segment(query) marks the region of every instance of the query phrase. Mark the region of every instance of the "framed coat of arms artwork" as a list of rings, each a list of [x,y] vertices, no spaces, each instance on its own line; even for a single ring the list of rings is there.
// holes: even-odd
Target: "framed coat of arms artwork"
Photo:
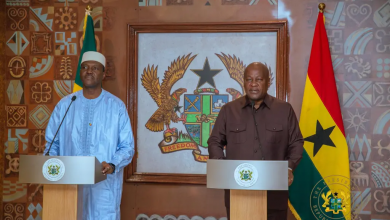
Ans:
[[[288,94],[288,44],[287,21],[273,21],[269,22],[216,23],[174,24],[128,24],[128,45],[127,105],[131,120],[135,138],[135,146],[136,152],[132,162],[127,168],[126,175],[126,180],[132,182],[156,182],[202,184],[206,183],[206,167],[208,156],[208,140],[219,112],[223,105],[244,95],[243,76],[245,67],[253,62],[263,62],[270,71],[271,85],[267,93],[280,99],[287,100]]]

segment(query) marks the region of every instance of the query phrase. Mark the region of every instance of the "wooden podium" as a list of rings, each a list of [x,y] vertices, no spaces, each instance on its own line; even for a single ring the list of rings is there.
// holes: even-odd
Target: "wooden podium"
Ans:
[[[275,161],[221,160],[209,159],[207,162],[207,188],[224,189],[230,189],[230,220],[267,220],[267,190],[288,190],[288,161]]]
[[[24,183],[43,184],[43,220],[82,220],[83,194],[83,185],[88,184],[95,184],[106,179],[106,176],[101,173],[102,165],[95,157],[89,156],[46,156],[20,155],[19,174],[19,182]]]

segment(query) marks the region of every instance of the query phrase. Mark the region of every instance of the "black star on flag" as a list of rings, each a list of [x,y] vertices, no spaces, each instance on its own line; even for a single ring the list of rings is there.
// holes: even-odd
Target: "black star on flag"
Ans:
[[[304,140],[310,142],[314,143],[313,156],[313,157],[316,156],[316,155],[323,145],[326,145],[332,147],[336,147],[330,137],[330,135],[335,127],[336,126],[330,127],[324,130],[322,126],[318,120],[317,119],[316,134],[313,135],[305,138]]]
[[[180,106],[178,105],[174,107],[174,111],[176,112],[180,112],[180,109],[184,106]]]
[[[223,70],[221,69],[210,69],[210,67],[207,57],[206,59],[203,68],[204,69],[191,69],[191,71],[192,71],[200,77],[199,81],[198,82],[197,89],[203,85],[203,84],[208,83],[213,87],[216,88],[215,85],[215,83],[213,77]]]

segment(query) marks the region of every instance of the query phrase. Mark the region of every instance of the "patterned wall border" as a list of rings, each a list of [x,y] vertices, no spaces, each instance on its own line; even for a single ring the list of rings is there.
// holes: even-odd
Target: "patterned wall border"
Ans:
[[[4,164],[3,159],[4,161],[4,148],[3,150],[5,140],[4,139],[6,119],[5,108],[5,100],[6,96],[5,89],[5,79],[6,75],[5,62],[5,45],[6,39],[5,41],[6,25],[6,1],[0,1],[0,58],[0,165]],[[3,175],[0,175],[0,199],[3,198]],[[0,213],[2,217],[3,200],[1,199],[0,203],[1,210]],[[4,166],[0,166],[0,173],[3,174]]]

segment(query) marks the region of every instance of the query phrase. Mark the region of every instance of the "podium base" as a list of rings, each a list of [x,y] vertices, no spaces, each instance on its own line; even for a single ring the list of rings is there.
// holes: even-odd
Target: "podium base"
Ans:
[[[83,187],[76,185],[59,185],[54,184],[50,185],[43,185],[43,202],[44,206],[42,220],[50,220],[54,219],[59,220],[82,220],[82,208],[83,204],[82,200],[83,196]]]
[[[230,190],[230,220],[267,220],[267,191],[261,190]]]

